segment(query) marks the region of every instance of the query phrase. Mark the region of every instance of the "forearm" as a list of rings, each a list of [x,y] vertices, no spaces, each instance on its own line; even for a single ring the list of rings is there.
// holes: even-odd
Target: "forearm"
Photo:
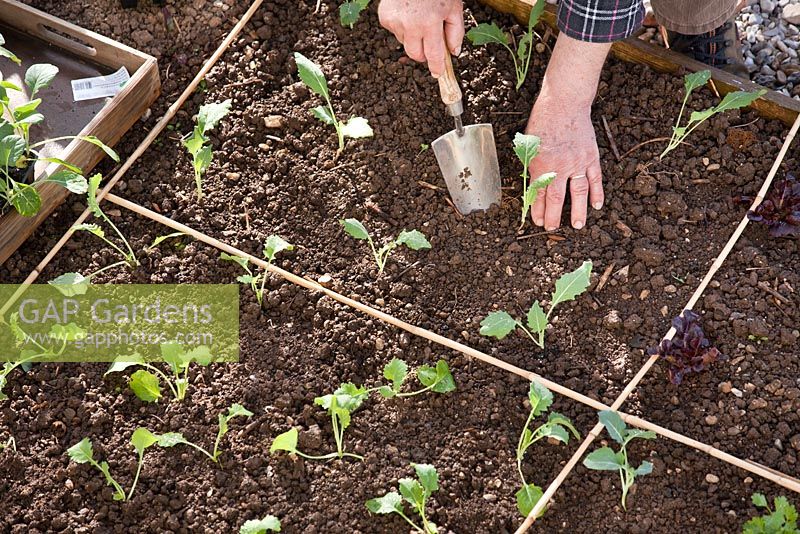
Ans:
[[[611,47],[611,43],[594,43],[576,40],[562,33],[558,38],[545,74],[537,104],[543,99],[547,102],[553,103],[558,102],[565,106],[578,107],[582,109],[590,108],[596,94],[600,74],[606,58]]]

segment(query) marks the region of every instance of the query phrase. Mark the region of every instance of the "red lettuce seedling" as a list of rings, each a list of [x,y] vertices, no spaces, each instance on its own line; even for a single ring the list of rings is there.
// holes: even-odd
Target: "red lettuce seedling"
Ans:
[[[727,356],[723,355],[716,347],[712,347],[701,326],[699,316],[690,310],[685,310],[682,315],[673,319],[672,325],[676,332],[671,340],[663,340],[659,347],[648,349],[648,354],[653,355],[657,354],[670,364],[669,373],[670,381],[674,384],[679,385],[686,374],[702,372],[709,365],[714,362],[727,360]]]
[[[777,183],[768,193],[765,199],[755,209],[748,212],[747,217],[754,222],[760,222],[769,228],[771,237],[800,236],[800,183],[793,174],[787,173],[785,179]]]

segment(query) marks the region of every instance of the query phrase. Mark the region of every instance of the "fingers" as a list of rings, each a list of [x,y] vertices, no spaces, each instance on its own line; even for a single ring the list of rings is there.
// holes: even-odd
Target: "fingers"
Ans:
[[[425,56],[422,36],[414,35],[408,35],[403,42],[406,54],[411,59],[418,62],[425,62]]]
[[[423,39],[424,56],[427,61],[430,72],[433,77],[438,79],[445,72],[445,63],[446,55],[450,53],[445,47],[445,42],[443,37],[435,32],[429,32]]]
[[[569,186],[571,198],[571,223],[574,229],[580,229],[585,226],[587,209],[587,205],[590,188],[588,178],[584,175],[576,175],[571,177]]]
[[[602,182],[602,173],[599,160],[595,160],[587,169],[587,177],[589,185],[589,194],[591,205],[595,210],[599,210],[603,207],[604,201],[604,192]]]
[[[550,231],[554,230],[559,227],[562,210],[566,194],[567,182],[567,175],[558,176],[547,188],[544,197],[545,205],[544,220],[545,230]]]
[[[540,191],[531,209],[531,216],[532,220],[535,225],[540,227],[544,225],[545,208],[546,204],[545,199],[545,192]]]
[[[451,54],[457,56],[460,54],[462,42],[465,34],[463,14],[463,9],[461,3],[457,2],[444,21],[444,31],[447,47]]]

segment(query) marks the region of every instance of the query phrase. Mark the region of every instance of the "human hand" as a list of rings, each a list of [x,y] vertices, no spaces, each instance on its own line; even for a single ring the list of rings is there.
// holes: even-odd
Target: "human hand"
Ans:
[[[526,128],[526,133],[538,136],[541,140],[539,155],[532,161],[529,174],[532,179],[549,172],[556,172],[556,178],[545,190],[540,192],[531,210],[533,222],[549,231],[559,228],[566,192],[569,187],[571,202],[571,224],[576,230],[585,227],[587,212],[587,200],[597,210],[602,208],[604,197],[598,147],[590,116],[590,106],[576,106],[574,102],[565,102],[559,95],[551,96],[543,92],[535,103]]]
[[[434,2],[427,0],[381,0],[378,10],[380,24],[393,33],[404,46],[406,54],[412,59],[419,62],[426,62],[433,77],[438,79],[445,71],[446,54],[459,55],[464,35],[463,7],[461,0],[438,0]]]

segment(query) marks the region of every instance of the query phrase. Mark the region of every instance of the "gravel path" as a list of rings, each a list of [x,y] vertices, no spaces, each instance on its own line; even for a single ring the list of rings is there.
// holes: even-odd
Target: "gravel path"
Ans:
[[[750,0],[737,19],[737,24],[742,38],[745,61],[753,81],[800,100],[800,65],[798,61],[798,50],[800,46],[800,0]]]

